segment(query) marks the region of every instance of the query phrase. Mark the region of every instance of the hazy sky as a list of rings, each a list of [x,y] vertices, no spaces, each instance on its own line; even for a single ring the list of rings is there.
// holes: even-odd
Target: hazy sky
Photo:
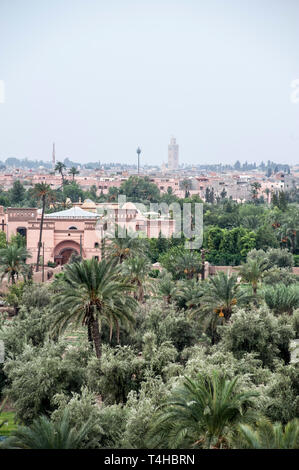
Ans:
[[[51,160],[52,141],[56,142],[57,160],[68,158],[77,161],[136,162],[136,145],[142,146],[141,162],[157,164],[167,161],[167,146],[171,135],[175,136],[180,146],[180,163],[234,163],[237,159],[260,162],[270,160],[289,163],[299,163],[299,105],[291,102],[291,82],[299,77],[299,0],[9,0],[0,0],[0,79],[5,81],[5,103],[0,104],[0,160],[11,157]]]

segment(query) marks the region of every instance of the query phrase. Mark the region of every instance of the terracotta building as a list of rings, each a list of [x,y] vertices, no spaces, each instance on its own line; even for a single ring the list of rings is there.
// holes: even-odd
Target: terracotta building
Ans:
[[[151,219],[148,215],[144,215],[131,203],[127,203],[121,208],[117,205],[102,207],[100,211],[92,201],[86,201],[82,205],[85,209],[75,206],[70,209],[44,215],[41,256],[44,256],[44,265],[50,261],[59,264],[67,263],[72,253],[80,254],[86,259],[94,258],[101,259],[101,239],[110,235],[117,224],[134,232],[142,232],[148,237],[158,237],[160,232],[166,237],[170,237],[174,231],[174,220],[162,217]],[[33,257],[28,261],[32,263],[36,262],[39,238],[41,215],[40,210],[33,208],[9,208],[5,211],[0,205],[0,230],[5,231],[8,242],[14,234],[19,233],[25,237],[27,249]],[[92,211],[85,210],[87,205]]]

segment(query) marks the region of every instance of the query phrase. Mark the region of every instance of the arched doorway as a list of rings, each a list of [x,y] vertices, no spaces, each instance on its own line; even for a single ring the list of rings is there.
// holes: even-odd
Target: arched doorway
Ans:
[[[73,253],[78,254],[79,254],[77,251],[72,248],[66,248],[62,250],[61,251],[59,256],[61,261],[60,264],[63,265],[68,263],[70,258]]]
[[[70,256],[74,253],[78,255],[80,254],[80,248],[79,244],[73,241],[63,241],[58,244],[55,248],[54,253],[54,261],[59,265],[63,265],[69,262]],[[82,256],[84,256],[84,254],[82,251]]]

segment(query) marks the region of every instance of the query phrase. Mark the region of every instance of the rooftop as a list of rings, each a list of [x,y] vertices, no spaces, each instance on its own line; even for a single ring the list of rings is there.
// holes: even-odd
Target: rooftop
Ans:
[[[89,212],[80,208],[76,206],[69,209],[49,214],[45,214],[45,218],[64,218],[81,219],[85,219],[92,218],[94,219],[100,216],[95,213]]]

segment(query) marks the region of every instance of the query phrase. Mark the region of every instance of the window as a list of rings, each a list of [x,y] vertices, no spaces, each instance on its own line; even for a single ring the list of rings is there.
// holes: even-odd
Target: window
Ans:
[[[70,230],[77,230],[77,227],[75,226],[71,226],[67,229]]]
[[[94,248],[97,248],[95,249],[99,248],[99,244],[97,241],[94,245]]]

